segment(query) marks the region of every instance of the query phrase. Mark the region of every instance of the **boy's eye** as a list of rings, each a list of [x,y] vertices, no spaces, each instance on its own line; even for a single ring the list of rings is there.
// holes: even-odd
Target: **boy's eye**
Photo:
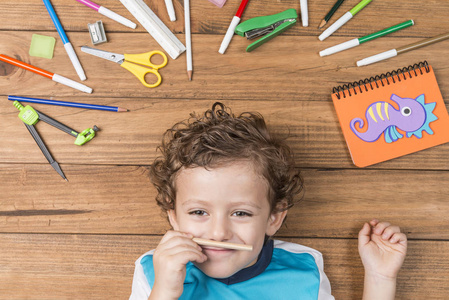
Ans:
[[[203,216],[207,214],[204,210],[193,210],[195,211],[190,211],[189,214],[192,215],[199,216]]]
[[[252,214],[244,211],[237,211],[232,214],[238,217],[244,217],[248,216],[248,217],[252,216]]]

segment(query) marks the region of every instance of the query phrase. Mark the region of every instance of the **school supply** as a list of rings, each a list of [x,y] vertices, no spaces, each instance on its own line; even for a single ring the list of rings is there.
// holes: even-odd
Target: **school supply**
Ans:
[[[413,19],[408,21],[401,23],[379,31],[359,38],[353,39],[348,41],[326,49],[319,52],[319,56],[325,56],[329,55],[345,50],[355,47],[361,44],[375,39],[397,31],[414,25]]]
[[[29,55],[32,56],[46,58],[50,59],[53,58],[54,48],[56,40],[52,37],[37,34],[33,34],[29,51]]]
[[[86,80],[86,76],[72,45],[69,40],[55,12],[50,0],[42,0],[52,20],[61,39],[64,45],[64,47],[68,55],[70,60],[76,71],[79,77],[82,81]]]
[[[92,9],[109,18],[123,25],[131,28],[133,29],[137,28],[135,23],[120,15],[110,10],[91,1],[87,0],[75,0],[77,1]]]
[[[167,8],[167,12],[171,21],[176,21],[176,17],[174,8],[172,0],[165,0],[166,8]]]
[[[40,104],[53,105],[71,107],[100,110],[107,111],[121,112],[128,111],[128,109],[117,107],[101,105],[88,104],[82,103],[71,102],[46,99],[33,98],[10,95],[8,95],[8,100],[12,101],[16,101],[34,103]]]
[[[3,54],[0,54],[0,60],[13,65],[35,73],[50,79],[57,82],[73,88],[81,91],[87,93],[92,93],[92,88],[89,87],[62,76],[39,68],[13,58]]]
[[[341,127],[354,164],[359,167],[364,167],[445,143],[449,141],[449,116],[434,74],[433,68],[425,61],[410,66],[334,88],[332,98]]]
[[[167,27],[146,4],[141,0],[119,0],[141,24],[149,33],[161,46],[170,56],[171,58],[175,59],[182,53],[186,50],[185,46],[178,39]]]
[[[80,133],[53,119],[28,105],[26,107],[22,106],[20,102],[14,101],[14,105],[20,112],[18,116],[23,122],[44,155],[48,161],[51,165],[61,177],[67,181],[67,179],[64,174],[59,165],[54,159],[38,133],[34,125],[40,120],[65,132],[75,137],[76,137],[75,144],[80,146],[86,143],[91,140],[95,137],[95,132],[99,130],[95,125],[91,128],[86,129]]]
[[[370,64],[391,58],[403,53],[436,43],[445,40],[449,38],[449,31],[448,33],[442,34],[407,45],[378,54],[361,60],[357,61],[357,66],[362,66]]]
[[[166,55],[162,52],[157,50],[139,54],[119,54],[106,51],[100,50],[85,46],[81,46],[81,51],[119,64],[122,67],[129,71],[138,78],[143,85],[147,87],[152,88],[159,86],[162,80],[160,73],[159,74],[158,69],[162,68],[166,65],[168,61]],[[151,63],[151,57],[155,55],[161,55],[163,58],[163,62],[158,65]],[[145,75],[149,73],[154,74],[157,78],[156,83],[148,83],[146,80]]]
[[[325,26],[330,19],[336,11],[341,5],[344,1],[345,0],[337,0],[337,1],[331,9],[326,15],[321,22],[318,28],[319,29],[320,29]]]
[[[224,54],[226,50],[229,45],[232,38],[234,34],[235,29],[239,23],[244,10],[245,10],[247,4],[249,0],[242,0],[238,9],[230,24],[221,44],[218,52],[221,54]]]
[[[243,22],[236,27],[235,32],[237,34],[245,37],[249,40],[257,37],[264,36],[246,48],[246,51],[249,52],[255,49],[288,29],[294,25],[297,21],[298,16],[295,9],[288,9],[280,13],[268,16],[262,16],[253,18]]]
[[[300,10],[302,23],[303,27],[308,27],[308,5],[307,0],[300,0]]]
[[[192,240],[199,245],[203,246],[207,246],[220,248],[237,250],[252,251],[253,249],[252,245],[241,244],[226,242],[222,242],[211,240],[199,238],[193,238]]]
[[[192,60],[192,53],[191,38],[190,17],[190,0],[184,0],[184,5],[185,25],[186,47],[186,57],[187,69],[188,79],[191,80],[192,78],[193,69]]]
[[[361,10],[368,4],[373,0],[362,0],[354,7],[349,11],[347,12],[334,23],[319,36],[319,40],[322,41],[331,35],[346,23]]]
[[[219,7],[220,8],[222,8],[226,2],[226,0],[210,0],[208,1]]]
[[[103,24],[101,20],[91,24],[88,24],[88,29],[93,46],[94,45],[100,44],[106,42],[107,42],[107,40]]]

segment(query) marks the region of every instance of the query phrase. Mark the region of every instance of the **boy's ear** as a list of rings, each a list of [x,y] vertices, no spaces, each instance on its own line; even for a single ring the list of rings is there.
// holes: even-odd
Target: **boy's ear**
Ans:
[[[179,231],[179,227],[176,216],[176,213],[174,209],[171,209],[167,211],[167,216],[168,214],[169,221],[172,227],[175,231]]]
[[[287,214],[287,210],[286,210],[275,213],[272,213],[269,218],[267,225],[266,235],[269,236],[273,236],[279,229],[282,225],[285,218]]]

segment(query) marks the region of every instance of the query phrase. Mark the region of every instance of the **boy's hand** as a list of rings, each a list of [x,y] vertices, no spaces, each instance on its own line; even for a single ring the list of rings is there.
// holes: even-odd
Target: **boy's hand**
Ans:
[[[401,267],[405,257],[407,248],[407,240],[406,235],[400,232],[400,228],[398,226],[394,226],[387,222],[380,222],[377,220],[372,220],[369,224],[365,223],[359,234],[358,248],[365,270],[365,276],[369,276],[378,277],[382,279],[395,279]]]
[[[155,282],[151,293],[149,299],[177,299],[182,295],[184,282],[186,274],[186,264],[190,261],[194,261],[200,263],[204,262],[207,258],[199,245],[192,241],[193,235],[174,231],[168,231],[164,236],[153,254],[153,262],[155,274]]]

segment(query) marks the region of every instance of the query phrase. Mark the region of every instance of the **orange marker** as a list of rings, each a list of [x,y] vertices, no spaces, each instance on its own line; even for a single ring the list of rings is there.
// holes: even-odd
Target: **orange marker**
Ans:
[[[52,80],[65,85],[81,91],[87,93],[92,93],[92,88],[89,87],[57,74],[53,73],[47,71],[15,59],[3,54],[0,54],[0,60],[13,65],[35,73],[48,78]]]

